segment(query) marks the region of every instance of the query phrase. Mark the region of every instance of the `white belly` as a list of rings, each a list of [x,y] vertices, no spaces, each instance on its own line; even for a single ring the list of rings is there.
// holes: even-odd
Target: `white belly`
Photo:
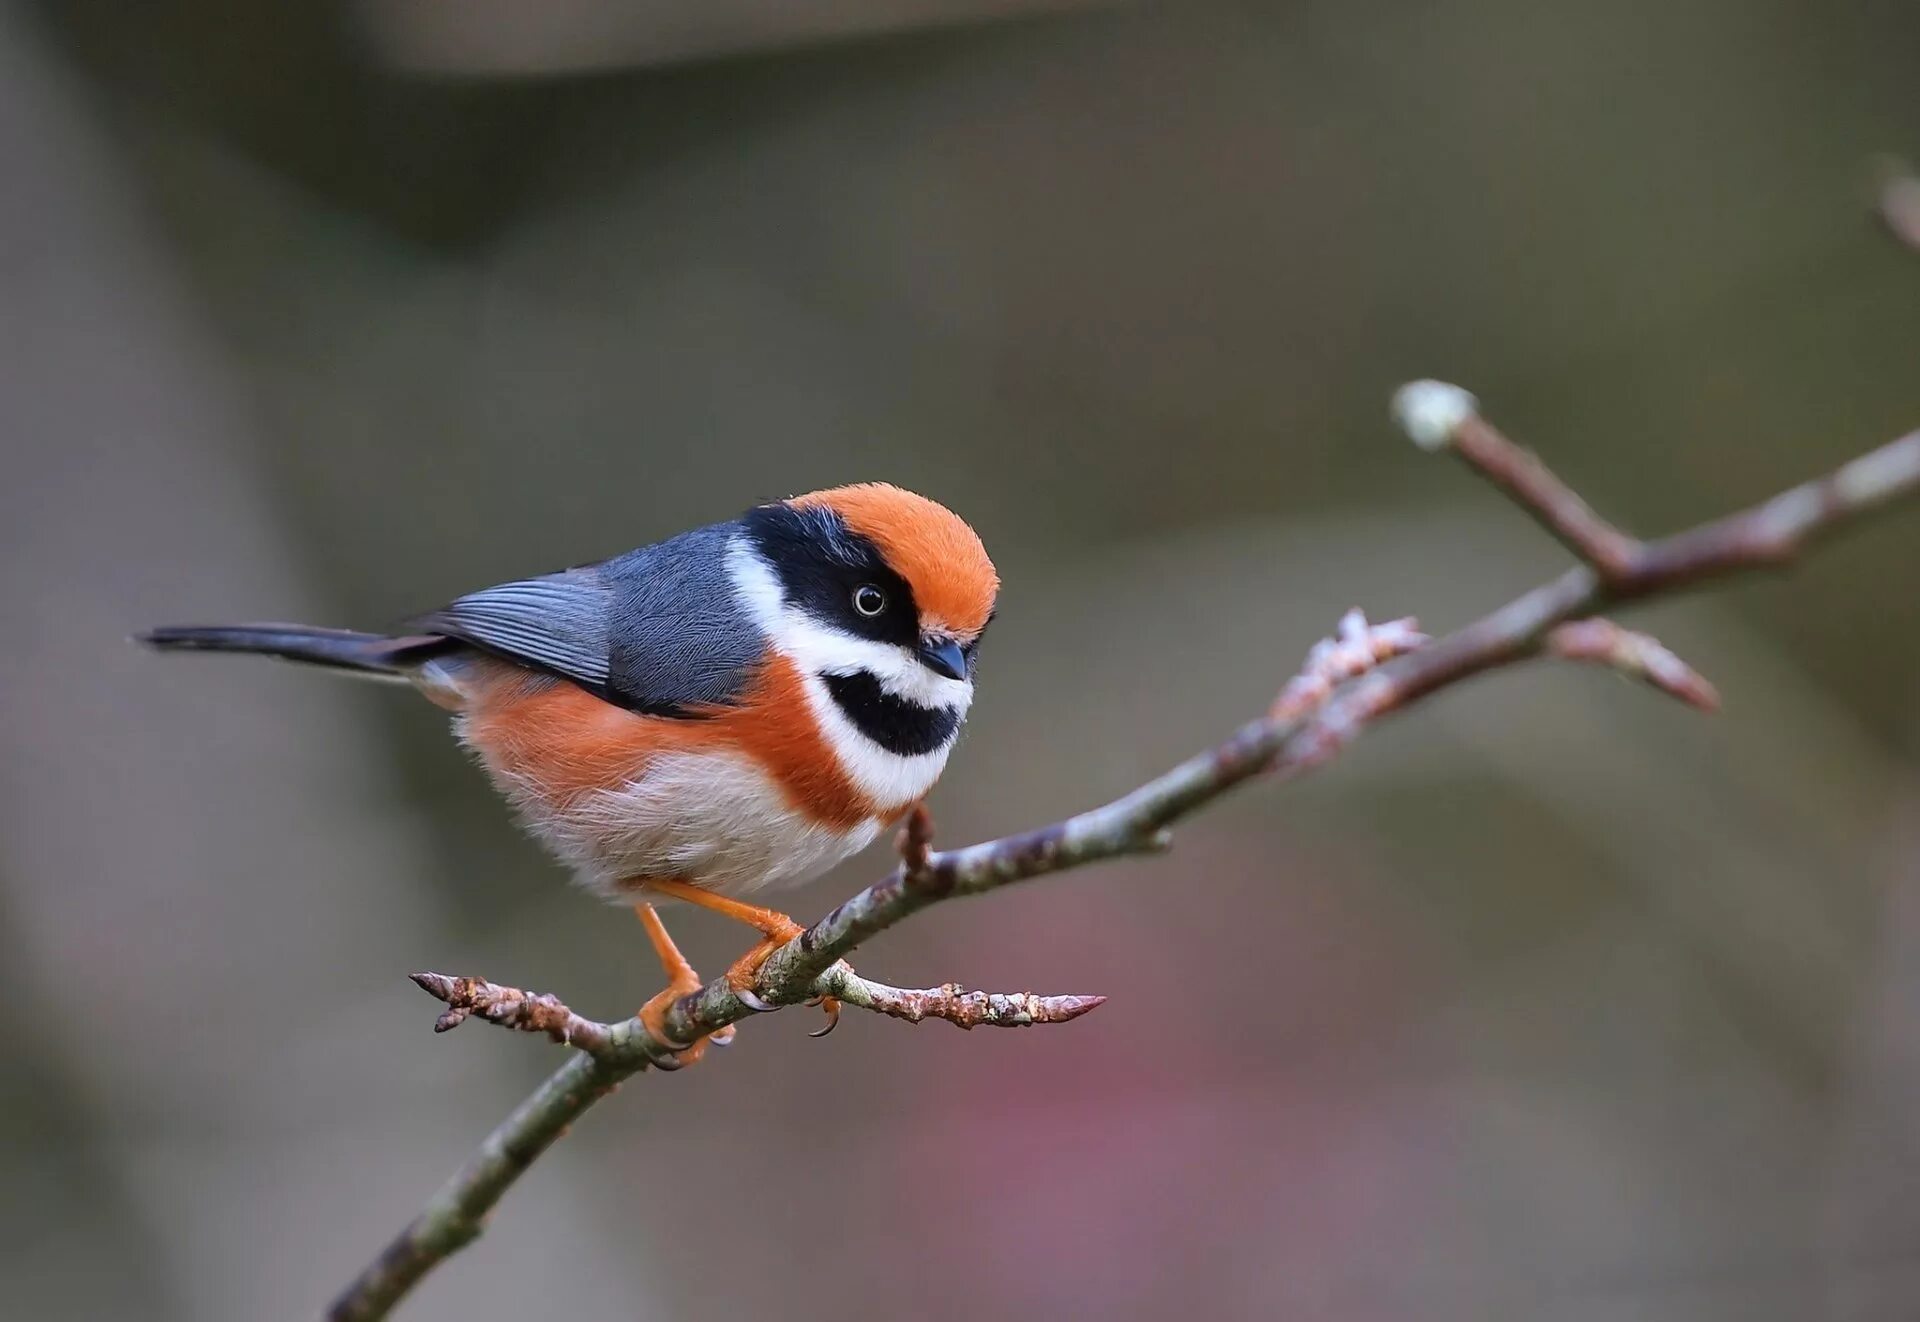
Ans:
[[[672,753],[653,759],[643,777],[618,790],[601,790],[582,796],[560,810],[515,794],[526,823],[574,870],[582,883],[611,901],[631,900],[633,878],[678,879],[736,896],[771,887],[804,883],[873,842],[883,823],[871,818],[846,831],[821,825],[794,811],[776,783],[749,761],[733,753]]]

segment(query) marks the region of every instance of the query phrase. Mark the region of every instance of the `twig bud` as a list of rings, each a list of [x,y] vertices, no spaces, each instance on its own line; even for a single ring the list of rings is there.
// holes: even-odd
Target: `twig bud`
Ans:
[[[1420,380],[1403,385],[1394,393],[1391,409],[1395,422],[1419,447],[1430,452],[1438,452],[1449,447],[1458,428],[1478,413],[1478,401],[1471,393],[1460,387],[1436,380]]]

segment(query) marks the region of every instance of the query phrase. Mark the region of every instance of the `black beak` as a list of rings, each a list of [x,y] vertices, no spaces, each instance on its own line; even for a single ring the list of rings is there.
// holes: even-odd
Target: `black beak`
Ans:
[[[950,679],[962,680],[966,678],[967,667],[966,658],[959,644],[952,639],[936,638],[925,638],[921,643],[918,654],[921,661],[931,670]]]

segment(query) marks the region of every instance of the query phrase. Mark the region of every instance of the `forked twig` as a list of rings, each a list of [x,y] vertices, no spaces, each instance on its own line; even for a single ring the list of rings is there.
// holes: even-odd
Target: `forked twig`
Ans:
[[[670,1007],[665,1026],[675,1040],[689,1043],[757,1013],[824,995],[903,1019],[941,1017],[964,1026],[1063,1022],[1096,1007],[1101,999],[889,988],[858,977],[841,960],[863,943],[930,905],[1091,863],[1166,848],[1170,826],[1265,771],[1309,771],[1381,717],[1475,674],[1546,654],[1609,665],[1701,708],[1715,705],[1713,688],[1656,641],[1595,617],[1610,607],[1685,588],[1731,573],[1783,564],[1817,539],[1920,488],[1920,431],[1750,509],[1658,541],[1640,541],[1608,524],[1539,461],[1482,419],[1472,395],[1454,386],[1422,381],[1399,392],[1394,413],[1409,435],[1428,450],[1451,450],[1528,512],[1580,558],[1579,566],[1430,644],[1405,621],[1370,627],[1356,611],[1282,692],[1270,711],[1225,739],[1111,803],[1031,831],[954,850],[935,850],[925,814],[910,815],[901,836],[902,864],[769,956],[744,996],[722,977]],[[381,1318],[429,1270],[478,1234],[483,1218],[514,1180],[578,1117],[622,1080],[650,1065],[672,1067],[674,1054],[633,1019],[605,1024],[583,1019],[558,1002],[481,981],[422,975],[416,980],[451,1006],[438,1028],[471,1014],[577,1047],[559,1069],[487,1138],[476,1155],[336,1301],[328,1316],[338,1322]]]

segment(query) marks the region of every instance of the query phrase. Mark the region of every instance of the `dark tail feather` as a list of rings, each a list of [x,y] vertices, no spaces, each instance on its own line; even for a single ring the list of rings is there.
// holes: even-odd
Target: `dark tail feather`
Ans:
[[[411,667],[445,646],[447,640],[434,636],[391,637],[386,635],[285,624],[253,624],[225,626],[166,626],[138,635],[136,640],[161,651],[199,651],[260,654],[382,678],[403,679]]]

